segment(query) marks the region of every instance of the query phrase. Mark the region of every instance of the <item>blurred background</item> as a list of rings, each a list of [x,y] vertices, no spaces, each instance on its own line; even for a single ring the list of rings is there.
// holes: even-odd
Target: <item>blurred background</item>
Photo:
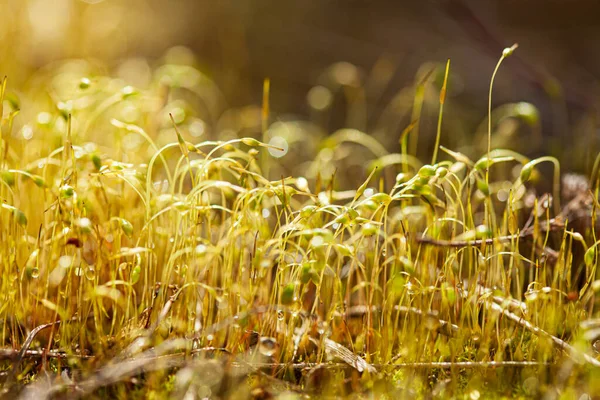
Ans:
[[[0,0],[0,73],[7,75],[13,90],[27,84],[33,74],[56,61],[77,58],[91,59],[99,70],[115,75],[140,88],[148,84],[153,68],[173,58],[195,65],[221,89],[223,110],[261,104],[263,79],[270,78],[271,121],[308,120],[327,134],[343,127],[357,128],[377,138],[391,152],[399,151],[398,136],[410,122],[416,84],[429,73],[419,128],[418,156],[430,157],[439,109],[439,93],[447,58],[451,59],[449,90],[444,113],[442,145],[479,157],[486,147],[481,127],[485,127],[490,76],[503,48],[519,43],[519,48],[502,65],[494,86],[493,106],[512,105],[498,112],[518,118],[503,118],[503,125],[495,127],[498,146],[509,147],[532,156],[544,153],[558,156],[566,169],[589,172],[599,147],[598,109],[600,68],[600,3],[593,0],[432,0],[408,1],[342,0],[295,1],[257,0]]]

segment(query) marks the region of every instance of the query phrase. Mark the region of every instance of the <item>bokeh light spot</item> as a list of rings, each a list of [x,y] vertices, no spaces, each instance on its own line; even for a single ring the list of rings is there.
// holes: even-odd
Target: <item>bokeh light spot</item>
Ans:
[[[288,143],[283,137],[279,136],[275,136],[269,141],[269,145],[277,147],[278,148],[270,147],[268,150],[273,157],[280,158],[286,155],[289,149]]]
[[[324,110],[330,106],[333,98],[331,91],[327,88],[323,86],[316,86],[311,88],[307,95],[307,100],[309,105],[313,108],[320,111]]]

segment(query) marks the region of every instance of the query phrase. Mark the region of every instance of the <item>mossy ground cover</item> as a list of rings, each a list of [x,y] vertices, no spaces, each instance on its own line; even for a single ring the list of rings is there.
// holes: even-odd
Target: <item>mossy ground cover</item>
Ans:
[[[442,130],[450,63],[441,65],[415,83],[412,122],[399,129],[397,145],[391,150],[362,130],[347,128],[328,134],[316,122],[276,119],[269,110],[269,81],[265,81],[263,106],[224,111],[219,91],[208,77],[189,65],[169,63],[156,67],[146,88],[135,88],[82,62],[65,62],[39,71],[23,88],[11,88],[10,79],[1,81],[2,140],[0,166],[0,379],[3,395],[30,398],[416,398],[588,398],[600,392],[595,345],[598,335],[597,304],[597,164],[589,178],[567,175],[561,184],[560,162],[552,156],[531,159],[511,149],[492,146],[503,120],[536,127],[538,112],[527,103],[494,107],[490,88],[488,129],[482,154],[467,155],[443,146]],[[440,105],[435,150],[429,160],[415,158],[424,89],[439,91]],[[336,90],[321,85],[308,96],[315,112],[324,112]],[[338,65],[337,89],[354,86],[347,65]],[[552,193],[537,196],[534,187],[546,185]],[[350,111],[361,111],[352,95],[347,100]],[[539,171],[544,163],[554,166],[547,176]]]

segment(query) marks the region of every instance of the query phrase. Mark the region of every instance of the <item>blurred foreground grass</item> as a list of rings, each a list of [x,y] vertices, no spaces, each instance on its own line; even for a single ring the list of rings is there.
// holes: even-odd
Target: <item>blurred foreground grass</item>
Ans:
[[[53,64],[33,75],[21,88],[2,81],[2,136],[0,182],[0,378],[2,394],[34,398],[196,398],[413,397],[458,398],[520,397],[587,398],[600,392],[595,345],[598,336],[596,224],[597,164],[590,179],[566,174],[561,186],[559,163],[554,157],[530,159],[510,147],[514,132],[527,131],[526,150],[540,140],[538,111],[529,103],[508,104],[493,108],[490,126],[492,151],[487,152],[487,119],[483,122],[476,155],[464,154],[442,146],[430,161],[416,158],[422,104],[430,95],[445,100],[444,65],[431,66],[384,112],[370,135],[353,127],[326,134],[327,111],[338,96],[345,99],[350,127],[366,121],[362,98],[377,95],[378,84],[358,85],[357,72],[350,64],[338,63],[324,74],[325,80],[307,95],[313,114],[310,120],[276,119],[269,111],[269,85],[266,81],[263,106],[228,109],[217,86],[189,63],[189,53],[176,48],[162,65],[150,70],[145,63],[128,63],[119,70],[140,84],[104,75],[92,62],[76,61]],[[398,132],[393,150],[379,142],[377,134]],[[534,186],[546,183],[553,195],[535,195]],[[406,126],[397,115],[398,108],[412,115]],[[555,165],[546,177],[536,167],[545,164]]]

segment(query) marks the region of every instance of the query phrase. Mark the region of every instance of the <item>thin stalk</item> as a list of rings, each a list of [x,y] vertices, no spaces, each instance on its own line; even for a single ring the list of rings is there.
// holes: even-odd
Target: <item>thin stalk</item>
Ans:
[[[435,165],[437,160],[437,155],[440,142],[443,111],[447,90],[447,84],[449,72],[450,64],[450,60],[449,58],[446,65],[444,81],[440,93],[440,107],[438,119],[437,131],[435,144],[433,152],[432,161],[431,165]]]
[[[488,102],[488,139],[487,154],[486,177],[486,184],[490,185],[489,184],[489,164],[491,149],[492,125],[492,93],[494,80],[496,75],[503,60],[507,57],[511,55],[518,46],[515,42],[510,48],[505,48],[494,70],[491,78],[489,91]]]

